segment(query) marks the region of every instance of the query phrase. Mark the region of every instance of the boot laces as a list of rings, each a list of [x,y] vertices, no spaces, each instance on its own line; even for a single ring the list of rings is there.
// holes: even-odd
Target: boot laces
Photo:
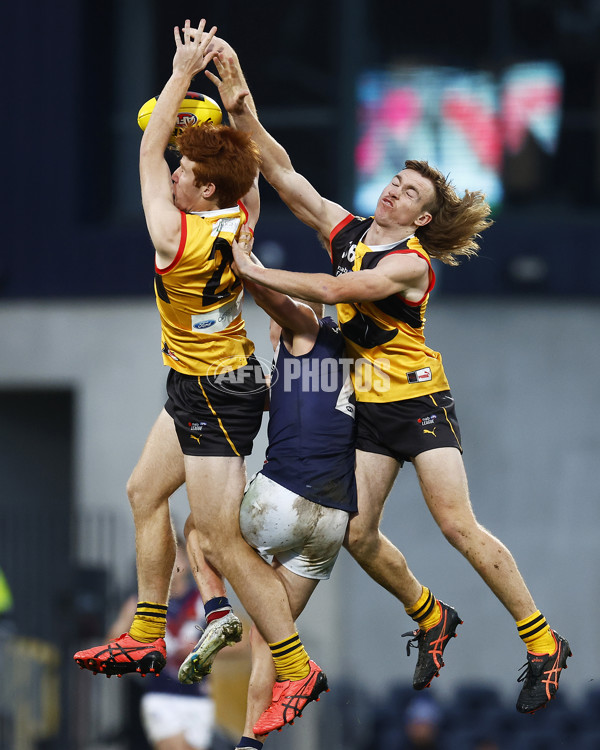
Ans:
[[[531,664],[527,661],[519,668],[521,671],[517,679],[518,683],[527,681],[533,676]]]
[[[415,649],[419,649],[422,635],[422,631],[419,629],[414,630],[406,632],[400,637],[410,637],[406,644],[406,650],[407,656],[410,656],[410,652],[411,648]]]

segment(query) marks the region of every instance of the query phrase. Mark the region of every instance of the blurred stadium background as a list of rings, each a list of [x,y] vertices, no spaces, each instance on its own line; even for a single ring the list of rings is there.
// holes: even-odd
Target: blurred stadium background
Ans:
[[[556,702],[538,716],[517,716],[513,706],[523,652],[511,619],[469,567],[446,543],[427,514],[411,466],[404,469],[387,504],[383,530],[403,550],[416,573],[437,595],[456,606],[465,622],[447,653],[447,666],[428,692],[442,709],[442,747],[472,749],[480,726],[491,727],[502,749],[600,748],[599,647],[595,629],[600,613],[598,373],[600,369],[600,4],[599,0],[502,0],[400,4],[382,0],[221,2],[213,7],[177,0],[64,0],[59,5],[33,0],[4,9],[3,71],[4,213],[0,259],[0,565],[13,597],[1,597],[0,749],[14,750],[132,750],[145,747],[131,735],[135,718],[126,684],[77,671],[70,658],[75,650],[98,639],[134,581],[134,541],[125,483],[165,397],[154,300],[152,254],[141,209],[137,171],[139,105],[159,92],[171,69],[174,25],[205,15],[237,49],[265,126],[286,146],[295,164],[323,193],[360,213],[368,213],[380,189],[406,158],[426,158],[450,174],[459,188],[484,189],[493,204],[496,224],[483,238],[481,257],[454,269],[437,267],[438,284],[428,317],[428,343],[442,351],[458,409],[476,515],[511,548],[542,612],[570,640],[574,655]],[[414,658],[406,659],[401,634],[412,626],[402,609],[343,553],[330,583],[319,588],[300,625],[309,650],[326,667],[333,690],[295,726],[269,741],[269,748],[399,750]],[[266,263],[296,270],[327,270],[321,247],[263,181],[263,210],[255,248]],[[247,323],[261,356],[270,358],[265,315],[247,299]],[[239,715],[223,700],[218,709],[224,737],[239,731]],[[186,495],[181,491],[171,504],[178,526],[185,517]],[[259,469],[265,446],[264,426],[248,469]],[[212,84],[199,78],[194,88],[214,97]]]

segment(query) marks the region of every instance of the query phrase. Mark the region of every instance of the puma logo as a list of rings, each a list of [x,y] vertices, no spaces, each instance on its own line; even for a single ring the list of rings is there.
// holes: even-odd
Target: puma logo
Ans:
[[[189,437],[195,440],[200,444],[200,440],[201,436],[197,436],[192,434],[191,433]]]
[[[434,427],[433,430],[431,430],[423,429],[423,433],[426,434],[432,434],[435,438],[436,436],[435,431],[437,428],[438,427]]]

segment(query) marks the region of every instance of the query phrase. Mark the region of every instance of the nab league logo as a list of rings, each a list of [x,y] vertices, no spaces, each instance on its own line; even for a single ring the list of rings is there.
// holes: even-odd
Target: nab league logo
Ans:
[[[423,429],[423,434],[430,434],[435,438],[437,437],[436,432],[437,427],[436,423],[437,415],[434,414],[420,418],[417,420]],[[430,427],[432,429],[426,429],[426,427]]]

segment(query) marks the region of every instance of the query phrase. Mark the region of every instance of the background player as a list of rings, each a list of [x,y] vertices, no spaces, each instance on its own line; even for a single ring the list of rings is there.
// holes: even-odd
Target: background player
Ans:
[[[143,729],[149,742],[157,750],[210,750],[214,728],[215,708],[210,692],[210,681],[190,686],[182,685],[177,678],[178,669],[196,636],[196,626],[205,624],[203,603],[191,573],[191,569],[182,543],[179,539],[170,589],[169,612],[165,640],[169,655],[168,663],[158,678],[140,680],[142,695],[140,702],[140,712]],[[108,633],[109,639],[119,637],[129,626],[137,607],[137,598],[134,594],[124,602]]]

